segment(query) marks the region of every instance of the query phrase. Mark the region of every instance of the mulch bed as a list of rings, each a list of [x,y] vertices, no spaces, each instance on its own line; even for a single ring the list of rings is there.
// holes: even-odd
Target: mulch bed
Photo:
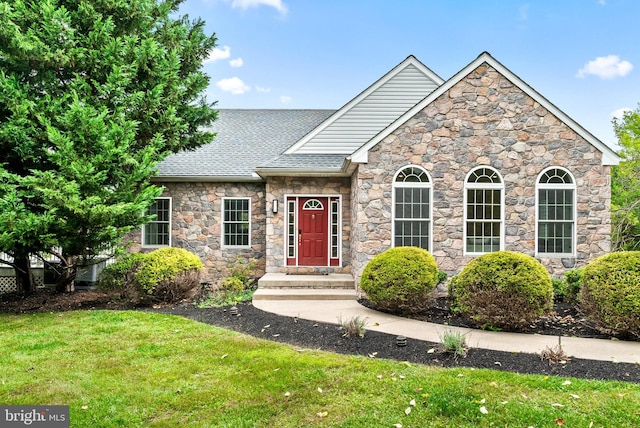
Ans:
[[[443,367],[459,367],[482,368],[528,374],[554,375],[589,379],[614,380],[640,383],[640,364],[617,363],[573,358],[562,361],[551,361],[536,354],[514,353],[471,348],[464,357],[443,352],[438,343],[407,339],[407,346],[396,346],[396,336],[367,330],[364,337],[345,337],[339,326],[277,315],[256,309],[250,302],[238,305],[239,315],[231,315],[229,308],[199,308],[191,302],[156,308],[133,308],[125,303],[113,303],[105,293],[94,291],[78,291],[74,293],[58,295],[48,291],[42,291],[25,299],[5,295],[0,302],[0,312],[13,313],[52,312],[82,309],[135,309],[152,311],[182,316],[201,322],[233,330],[256,337],[289,344],[306,349],[315,349],[374,358],[384,358]],[[586,324],[583,318],[571,305],[556,305],[556,313],[541,320],[530,328],[528,333],[592,337],[606,337]],[[429,312],[417,316],[424,320],[450,325],[469,326],[469,321],[454,315],[449,311],[445,300],[439,300]]]

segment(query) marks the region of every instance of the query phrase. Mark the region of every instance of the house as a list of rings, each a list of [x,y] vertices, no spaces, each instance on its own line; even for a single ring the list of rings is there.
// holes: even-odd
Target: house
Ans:
[[[164,246],[183,247],[199,255],[205,264],[207,281],[215,282],[228,274],[228,264],[240,259],[255,259],[260,273],[346,273],[358,278],[369,259],[392,246],[414,245],[428,249],[435,257],[440,269],[454,275],[476,256],[496,250],[511,250],[533,255],[556,277],[610,251],[610,168],[620,161],[615,152],[487,53],[483,53],[446,82],[411,55],[337,111],[319,110],[222,110],[212,129],[218,134],[213,142],[196,150],[172,155],[159,165],[158,183],[166,189],[150,210],[158,216],[135,238],[134,252]]]

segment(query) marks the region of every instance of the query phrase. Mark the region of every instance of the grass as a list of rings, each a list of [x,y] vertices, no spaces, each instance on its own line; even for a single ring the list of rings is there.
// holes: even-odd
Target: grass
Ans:
[[[434,427],[519,426],[552,427],[562,422],[569,427],[640,427],[640,389],[637,384],[583,380],[468,369],[444,369],[362,357],[344,356],[313,350],[304,350],[255,338],[174,316],[144,312],[78,311],[73,312],[23,315],[0,315],[0,348],[3,354],[0,369],[0,401],[3,405],[52,404],[70,405],[71,427],[298,427],[303,426],[358,427],[427,426]]]

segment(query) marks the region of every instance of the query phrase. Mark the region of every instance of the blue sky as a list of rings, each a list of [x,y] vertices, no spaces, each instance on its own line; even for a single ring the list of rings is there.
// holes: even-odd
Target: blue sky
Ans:
[[[218,45],[203,66],[211,78],[208,100],[218,100],[218,108],[339,108],[408,56],[413,55],[445,80],[486,51],[592,133],[606,143],[616,143],[610,120],[624,109],[636,109],[640,100],[640,24],[640,0],[538,0],[534,1],[486,0],[223,0],[185,0],[178,13],[205,19],[207,33],[216,32]]]

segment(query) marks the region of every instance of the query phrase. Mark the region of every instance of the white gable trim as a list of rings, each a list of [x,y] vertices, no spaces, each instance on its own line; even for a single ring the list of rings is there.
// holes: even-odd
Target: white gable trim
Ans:
[[[350,160],[357,163],[368,163],[368,151],[398,128],[402,124],[406,122],[482,64],[486,63],[508,79],[516,86],[558,118],[584,139],[602,152],[602,165],[618,165],[620,158],[613,149],[601,141],[572,119],[516,75],[500,63],[487,52],[483,52],[481,55],[443,84],[390,125],[351,155]]]
[[[296,153],[302,147],[328,127],[339,119],[366,98],[409,66],[412,65],[438,85],[440,85],[445,81],[414,57],[411,55],[354,98],[333,114],[317,127],[304,137],[286,150],[283,154],[289,154]]]

